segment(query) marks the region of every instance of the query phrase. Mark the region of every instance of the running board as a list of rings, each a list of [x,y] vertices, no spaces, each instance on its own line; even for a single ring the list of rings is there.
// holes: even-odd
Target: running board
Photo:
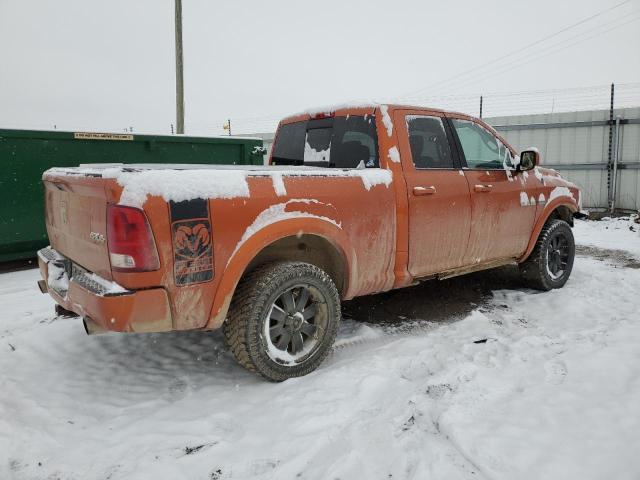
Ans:
[[[440,280],[442,280],[466,274],[488,269],[495,268],[508,265],[517,265],[516,259],[512,258],[502,259],[480,264],[477,264],[446,272],[440,273],[435,276]]]

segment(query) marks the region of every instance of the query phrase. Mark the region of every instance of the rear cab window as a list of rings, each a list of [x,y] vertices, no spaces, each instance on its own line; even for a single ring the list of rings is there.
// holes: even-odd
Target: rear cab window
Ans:
[[[307,120],[282,125],[279,129],[273,149],[272,158],[272,165],[302,165],[339,168],[345,169],[352,168],[379,168],[379,162],[377,134],[374,115],[349,115]]]

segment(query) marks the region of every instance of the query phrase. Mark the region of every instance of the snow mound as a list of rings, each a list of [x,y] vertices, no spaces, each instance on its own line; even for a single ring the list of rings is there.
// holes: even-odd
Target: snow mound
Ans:
[[[622,250],[633,254],[636,258],[640,259],[640,224],[635,222],[636,216],[629,217],[611,218],[606,217],[599,221],[587,220],[575,220],[574,233],[577,244],[596,247],[605,249]]]

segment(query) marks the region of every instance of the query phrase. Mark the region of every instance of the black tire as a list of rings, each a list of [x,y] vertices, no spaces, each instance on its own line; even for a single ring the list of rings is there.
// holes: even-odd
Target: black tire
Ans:
[[[571,228],[567,222],[557,219],[552,219],[547,222],[541,231],[534,249],[528,259],[520,265],[521,274],[530,287],[545,291],[563,287],[571,274],[575,255],[575,246],[573,234]]]
[[[330,352],[336,337],[341,319],[341,308],[339,295],[332,279],[321,269],[311,264],[300,262],[285,262],[261,266],[244,276],[239,283],[231,303],[228,317],[223,327],[228,346],[239,363],[250,371],[258,373],[268,380],[278,382],[289,378],[303,376],[315,370]],[[316,314],[311,318],[305,319],[312,311]],[[293,340],[302,339],[304,345]],[[280,343],[285,344],[284,349],[279,348]],[[281,315],[285,318],[273,318]]]

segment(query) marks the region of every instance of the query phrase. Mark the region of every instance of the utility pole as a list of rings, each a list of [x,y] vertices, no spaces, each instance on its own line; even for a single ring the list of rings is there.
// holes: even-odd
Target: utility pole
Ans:
[[[481,118],[482,120],[483,112],[483,97],[481,94],[480,98],[479,113],[479,118]]]
[[[175,0],[175,45],[176,67],[176,120],[177,134],[184,134],[184,88],[183,65],[182,23],[182,0]]]

